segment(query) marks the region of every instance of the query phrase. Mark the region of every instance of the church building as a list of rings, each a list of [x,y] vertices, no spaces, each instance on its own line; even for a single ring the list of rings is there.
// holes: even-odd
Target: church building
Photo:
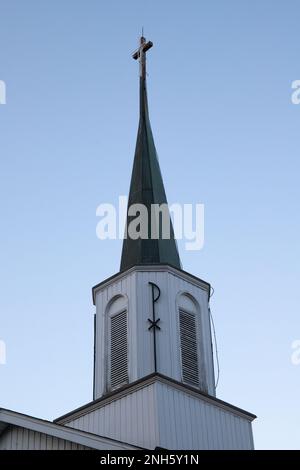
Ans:
[[[129,236],[128,229],[132,218],[128,209],[126,228],[119,272],[91,288],[95,307],[94,330],[94,388],[92,401],[50,422],[1,408],[0,413],[0,449],[84,449],[125,450],[162,448],[170,450],[183,449],[253,449],[252,422],[256,416],[218,398],[216,394],[210,311],[211,287],[209,283],[182,269],[172,224],[170,218],[170,237],[164,238],[157,227],[149,227],[149,232],[157,231],[157,237],[133,238]],[[146,84],[146,52],[152,47],[152,43],[141,36],[139,48],[132,57],[139,62],[140,98],[139,125],[127,209],[134,204],[142,204],[150,211],[152,204],[166,204],[167,200],[149,120]]]

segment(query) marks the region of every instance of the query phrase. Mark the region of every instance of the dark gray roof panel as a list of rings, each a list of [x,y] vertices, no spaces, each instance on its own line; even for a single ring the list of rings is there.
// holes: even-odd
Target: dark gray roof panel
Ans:
[[[154,142],[149,118],[147,98],[146,82],[145,78],[140,77],[140,115],[138,132],[128,202],[128,206],[135,204],[142,204],[146,206],[149,215],[148,232],[148,239],[143,239],[139,238],[135,240],[129,238],[127,229],[130,222],[134,217],[127,216],[126,232],[127,238],[124,237],[121,261],[121,271],[127,269],[135,265],[158,264],[169,264],[181,270],[181,265],[171,219],[170,222],[170,239],[163,239],[160,232],[157,239],[151,239],[151,222],[150,213],[152,204],[166,204],[167,200]]]

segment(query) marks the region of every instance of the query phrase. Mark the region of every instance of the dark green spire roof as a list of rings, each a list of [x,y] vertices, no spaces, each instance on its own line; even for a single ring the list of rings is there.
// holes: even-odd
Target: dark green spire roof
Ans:
[[[145,53],[152,45],[149,41],[148,44],[142,36],[140,47],[133,57],[140,60],[140,113],[139,124],[128,203],[128,208],[134,204],[142,204],[147,208],[149,216],[148,221],[148,231],[149,235],[147,239],[140,238],[136,239],[130,238],[128,234],[128,227],[130,223],[137,216],[127,216],[126,230],[123,245],[120,270],[124,270],[135,265],[148,264],[169,264],[181,270],[181,265],[171,219],[170,222],[170,238],[166,239],[162,238],[161,229],[157,239],[151,238],[151,204],[167,204],[167,201],[157,155],[150,124],[148,109],[146,84]],[[169,211],[168,216],[170,220]]]

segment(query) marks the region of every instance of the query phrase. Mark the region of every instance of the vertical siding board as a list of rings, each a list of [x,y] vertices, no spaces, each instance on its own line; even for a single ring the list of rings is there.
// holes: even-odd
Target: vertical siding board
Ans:
[[[27,436],[26,429],[22,427],[19,427],[18,430],[18,449],[22,449],[25,443],[26,446],[27,442]]]
[[[215,424],[216,434],[217,443],[218,449],[223,449],[221,432],[220,427],[220,411],[216,408],[214,406],[212,410]]]
[[[148,390],[144,388],[141,390],[142,404],[141,417],[144,416],[142,424],[142,443],[146,442],[147,438],[151,431],[151,418],[149,417],[150,399],[150,395]]]
[[[248,422],[244,424],[245,428],[245,432],[246,444],[247,448],[253,449],[254,448],[253,443],[252,437],[251,426],[249,426],[249,422]]]
[[[47,435],[46,440],[46,450],[51,450],[52,448],[52,437]]]
[[[208,441],[209,445],[209,450],[211,450],[215,448],[218,448],[218,445],[216,437],[216,427],[213,414],[213,408],[210,406],[206,406],[207,418],[207,428],[209,432],[209,437]]]
[[[11,439],[11,448],[17,448],[17,437],[16,439],[17,430],[16,428],[12,428]]]
[[[237,424],[240,440],[240,449],[243,450],[244,450],[244,436],[243,429],[241,424],[241,420],[242,419],[238,418],[238,426]]]
[[[168,413],[168,409],[165,405],[164,392],[163,388],[160,383],[155,383],[155,397],[157,409],[157,413],[158,439],[159,444],[156,444],[167,448],[167,442],[166,444],[167,436],[171,436],[171,425]]]
[[[175,391],[174,396],[174,402],[175,410],[177,410],[178,420],[179,421],[175,424],[178,426],[179,432],[178,440],[176,444],[177,444],[178,448],[181,442],[184,447],[184,448],[188,448],[189,444],[187,441],[187,426],[185,414],[184,403],[184,399],[185,397],[183,395],[183,401],[179,395],[178,391]]]
[[[121,401],[117,400],[114,403],[114,404],[116,411],[116,435],[118,440],[121,440],[121,429],[120,425],[121,413],[122,406],[121,405]]]
[[[110,435],[109,426],[109,418],[108,413],[109,415],[109,407],[103,407],[103,410],[98,410],[95,412],[97,415],[97,433],[100,434],[101,434],[101,430],[103,429],[107,435]]]
[[[239,426],[239,418],[235,416],[234,419],[234,426],[235,436],[235,440],[237,444],[237,450],[242,450],[241,441],[240,431]]]
[[[219,437],[220,447],[221,450],[225,450],[226,448],[226,429],[224,428],[223,421],[223,410],[216,407],[215,408],[215,413],[218,425],[218,433]]]
[[[204,427],[202,421],[203,407],[201,403],[200,405],[193,400],[191,400],[192,402],[192,407],[194,418],[194,428],[193,432],[194,436],[193,442],[193,446],[199,447],[199,443],[201,443],[200,447],[202,448],[200,449],[205,449],[206,445],[205,436],[204,438],[205,429],[205,425]],[[193,419],[191,415],[190,419]]]
[[[219,430],[221,442],[221,449],[224,450],[226,449],[226,428],[224,425],[224,421],[223,416],[224,414],[222,410],[218,410],[216,407],[216,414],[218,417],[219,426]]]
[[[236,444],[235,446],[236,450],[240,450],[240,438],[238,428],[238,418],[235,416],[233,416],[233,429],[234,441]]]
[[[176,423],[177,410],[175,409],[174,402],[174,391],[172,388],[168,390],[167,388],[164,388],[164,392],[165,398],[166,407],[169,408],[169,418],[172,417],[172,421],[174,440],[174,444],[172,444],[173,448],[175,448],[178,444],[178,434],[180,430],[177,428]]]
[[[56,449],[57,451],[58,447],[58,438],[54,437],[53,438],[53,449]]]
[[[214,413],[216,420],[217,426],[218,440],[219,444],[219,448],[222,450],[224,450],[224,436],[222,430],[222,410],[221,410],[216,407],[214,407]]]
[[[149,413],[152,415],[150,416],[151,422],[152,427],[151,425],[150,433],[153,437],[153,441],[151,445],[151,447],[155,448],[155,447],[159,446],[158,424],[158,416],[157,395],[157,384],[154,384],[154,385],[149,392],[150,398],[151,407],[149,409]]]
[[[46,450],[46,433],[45,435],[44,433],[40,435],[41,440],[40,443],[40,449],[42,450]]]
[[[109,422],[110,436],[116,436],[116,423],[115,404],[114,401],[108,409],[109,418]]]
[[[240,449],[243,450],[244,450],[244,441],[243,430],[241,424],[241,420],[242,419],[238,418],[238,426],[237,424],[240,440]]]
[[[92,433],[97,434],[98,432],[98,413],[89,413],[89,428],[90,428]]]
[[[240,418],[240,426],[243,439],[243,449],[247,449],[248,448],[250,443],[249,440],[249,435],[247,431],[248,431],[247,427],[247,423],[245,422]]]
[[[223,449],[228,449],[230,445],[229,436],[229,426],[227,426],[226,417],[225,413],[222,411],[221,410],[220,417],[221,425],[221,429],[222,439]],[[230,416],[229,418],[229,423],[230,421]]]
[[[18,427],[17,429],[16,436],[17,440],[16,438],[16,448],[18,449],[22,448],[23,438],[23,434],[24,428],[22,428]]]
[[[13,449],[13,428],[11,427],[10,435],[8,441],[9,449]]]
[[[96,414],[94,413],[89,413],[88,415],[89,425],[88,425],[93,431],[94,433],[95,431],[95,426]]]
[[[233,436],[233,432],[232,425],[233,427],[232,420],[232,416],[233,415],[224,413],[224,419],[226,430],[226,449],[228,450],[232,449],[233,443],[234,441]]]
[[[244,428],[241,418],[239,418],[239,426],[240,436],[241,448],[243,451],[246,447],[245,440],[245,435]]]
[[[228,431],[228,449],[232,449],[234,444],[234,437],[233,422],[233,418],[232,413],[229,417],[229,415],[227,416],[226,414],[226,423]]]
[[[90,428],[89,427],[89,415],[85,415],[83,418],[83,427],[86,429]]]
[[[201,403],[198,410],[198,416],[199,414],[198,421],[197,429],[198,433],[198,439],[201,440],[203,449],[207,449],[207,442],[206,429],[206,425],[204,417],[204,407],[202,403]],[[192,444],[193,446],[197,445],[197,444],[194,437]],[[188,397],[186,397],[187,401]],[[191,414],[190,417],[191,419]]]
[[[65,448],[65,441],[61,439],[59,439],[58,442],[58,449],[60,450],[64,450]]]
[[[130,407],[131,409],[131,404],[128,396],[125,400],[124,411],[124,417],[121,419],[124,420],[123,427],[122,436],[126,436],[126,434],[128,434],[132,426],[134,425],[130,418],[131,418]]]
[[[1,436],[0,441],[0,450],[7,450],[5,449],[9,448],[8,443],[8,439],[10,436],[10,431],[6,429]]]
[[[23,442],[23,448],[24,450],[28,450],[29,448],[29,433],[28,429],[24,429]]]
[[[199,433],[201,433],[201,428],[203,424],[201,426],[201,417],[196,416],[195,413],[199,413],[200,415],[199,411],[195,405],[194,401],[189,398],[191,397],[185,397],[188,399],[189,405],[188,409],[189,411],[188,420],[191,424],[191,431],[188,435],[187,438],[190,442],[190,448],[197,448],[197,445],[199,441]],[[189,439],[189,436],[191,436],[191,439]],[[191,417],[195,417],[194,419]]]
[[[32,437],[33,445],[33,449],[35,450],[39,450],[40,448],[40,434],[34,431],[30,431],[30,433]]]
[[[143,414],[143,403],[141,390],[139,390],[139,392],[137,395],[137,409],[138,429],[138,440],[140,446],[144,441],[143,440],[143,419],[141,419]]]
[[[175,284],[175,278],[173,275],[169,275],[166,279],[166,286],[167,284],[166,294],[168,297],[168,303],[167,307],[168,317],[168,330],[166,333],[169,337],[169,353],[168,362],[170,365],[170,370],[168,371],[171,376],[180,380],[178,373],[179,368],[177,362],[178,358],[177,325],[176,299],[177,294]]]
[[[193,446],[191,436],[192,438],[192,435],[190,431],[189,421],[190,421],[187,417],[187,410],[188,412],[187,402],[188,396],[182,397],[177,393],[176,394],[176,408],[180,409],[181,423],[181,434],[180,438],[183,446],[183,448],[187,449],[187,450]]]
[[[207,408],[208,408],[206,403],[202,403],[202,404],[203,422],[205,427],[204,431],[205,435],[206,448],[208,451],[209,447],[209,424],[207,416]]]

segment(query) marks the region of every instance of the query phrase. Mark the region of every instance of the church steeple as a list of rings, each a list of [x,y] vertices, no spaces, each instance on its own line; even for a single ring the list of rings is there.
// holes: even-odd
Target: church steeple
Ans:
[[[181,265],[171,220],[168,211],[168,216],[170,223],[170,236],[164,239],[160,228],[152,226],[157,223],[151,216],[151,209],[154,204],[167,204],[167,200],[151,128],[148,109],[146,82],[146,51],[152,47],[152,42],[147,42],[143,35],[140,39],[140,45],[137,51],[132,55],[135,60],[139,59],[140,67],[140,112],[138,132],[128,202],[128,209],[135,204],[141,204],[147,208],[148,214],[148,237],[134,239],[129,236],[128,228],[134,217],[127,214],[127,220],[121,260],[121,271],[133,266],[149,264],[153,265],[160,264],[169,264],[181,270]],[[157,234],[156,238],[152,237],[155,231]]]

